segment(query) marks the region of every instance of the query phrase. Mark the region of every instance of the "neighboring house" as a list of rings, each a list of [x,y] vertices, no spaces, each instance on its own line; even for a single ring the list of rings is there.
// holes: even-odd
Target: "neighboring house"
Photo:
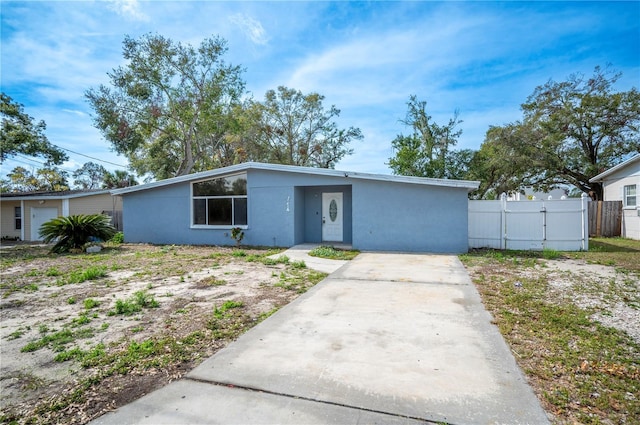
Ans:
[[[39,229],[42,224],[51,219],[61,216],[104,213],[113,217],[116,227],[122,213],[122,201],[111,195],[109,190],[71,190],[69,191],[7,193],[0,194],[0,237],[7,239],[18,239],[26,241],[33,241],[40,240]]]
[[[432,252],[468,252],[468,192],[477,188],[478,182],[381,175],[313,168],[257,163],[245,163],[232,166],[111,191],[123,199],[124,233],[126,242],[142,242],[160,244],[232,245],[231,229],[238,226],[245,232],[243,241],[246,245],[287,247],[302,243],[346,244],[361,250],[378,250]]]
[[[604,195],[604,201],[622,201],[623,205],[622,230],[622,236],[625,237],[640,240],[640,202],[638,189],[640,189],[640,154],[631,158],[590,179],[591,182],[602,182]]]

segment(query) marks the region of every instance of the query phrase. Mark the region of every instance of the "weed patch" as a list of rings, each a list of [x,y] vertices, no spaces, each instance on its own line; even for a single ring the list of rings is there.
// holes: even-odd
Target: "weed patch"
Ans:
[[[218,286],[226,285],[227,283],[228,282],[223,279],[218,279],[217,277],[213,276],[209,276],[203,279],[202,279],[197,282],[197,286],[201,287],[205,287]]]
[[[65,349],[66,345],[78,339],[84,339],[92,337],[96,331],[91,328],[85,328],[74,331],[68,328],[65,328],[61,330],[44,336],[38,340],[29,343],[22,347],[21,352],[31,352],[39,350],[46,347],[52,349],[53,351],[60,352]]]
[[[84,300],[83,304],[85,309],[88,310],[98,307],[100,304],[99,302],[92,298],[88,298]]]
[[[268,266],[272,266],[280,264],[288,264],[290,260],[288,256],[284,255],[280,255],[279,257],[275,258],[264,257],[260,258],[260,260],[263,264]]]
[[[145,291],[136,291],[131,298],[123,300],[117,300],[113,310],[109,311],[108,315],[132,315],[139,312],[144,308],[155,308],[159,307],[159,304],[152,295],[149,294]]]
[[[62,279],[58,280],[57,285],[62,286],[68,284],[77,284],[91,280],[95,280],[107,276],[107,268],[104,266],[91,266],[86,269],[72,272],[70,274],[66,279]]]
[[[319,246],[310,251],[308,255],[321,258],[340,260],[351,260],[356,257],[360,252],[356,250],[346,250],[338,249],[332,246]]]
[[[310,270],[303,271],[299,268],[293,268],[289,270],[283,271],[279,274],[279,282],[274,285],[278,287],[301,294],[307,291],[311,287],[319,282],[327,276],[326,273]]]

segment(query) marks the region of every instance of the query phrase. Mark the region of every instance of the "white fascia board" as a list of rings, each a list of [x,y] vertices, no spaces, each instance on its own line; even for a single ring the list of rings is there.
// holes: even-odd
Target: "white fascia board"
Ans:
[[[640,161],[640,154],[635,156],[609,169],[597,175],[589,180],[589,182],[596,182],[603,181],[605,177],[606,177],[616,172],[637,161]]]
[[[14,196],[0,197],[1,201],[10,201],[14,200],[25,201],[53,200],[60,200],[76,198],[98,195],[103,194],[109,194],[110,190],[106,189],[100,191],[92,192],[88,192],[72,194],[62,195],[34,195]]]
[[[176,177],[146,184],[119,189],[111,190],[111,195],[122,195],[133,192],[151,189],[184,182],[200,180],[213,177],[245,171],[252,169],[303,174],[308,174],[347,178],[417,184],[436,186],[460,188],[465,188],[469,191],[477,189],[481,183],[477,181],[459,180],[440,179],[405,176],[374,174],[327,169],[286,165],[249,162],[245,163],[197,173]]]

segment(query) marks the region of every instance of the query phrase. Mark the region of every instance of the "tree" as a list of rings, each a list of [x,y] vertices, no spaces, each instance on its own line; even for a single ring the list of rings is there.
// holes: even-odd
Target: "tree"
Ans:
[[[111,88],[103,85],[96,89],[87,90],[86,96],[94,111],[94,123],[117,152],[126,156],[135,172],[140,175],[150,173],[157,179],[162,179],[217,167],[218,151],[225,142],[231,119],[231,111],[245,91],[240,67],[228,65],[221,58],[227,50],[226,41],[218,37],[206,39],[197,48],[172,41],[159,35],[148,34],[136,40],[127,36],[124,41],[123,54],[128,63],[110,72]]]
[[[33,118],[25,113],[21,104],[14,102],[12,98],[4,93],[0,93],[0,113],[2,117],[2,125],[0,133],[0,162],[19,154],[44,158],[47,162],[47,166],[55,164],[58,165],[68,159],[68,156],[60,149],[49,142],[44,133],[46,126],[45,121],[40,121],[36,124]]]
[[[74,184],[83,189],[94,189],[99,188],[103,181],[107,172],[109,172],[102,166],[92,162],[87,162],[80,168],[73,172],[72,176],[74,179]]]
[[[589,78],[576,74],[569,76],[565,82],[550,81],[536,88],[523,105],[523,121],[510,124],[504,127],[490,130],[485,141],[506,155],[501,157],[508,169],[503,171],[519,188],[531,186],[537,189],[546,189],[559,185],[571,185],[583,192],[589,193],[594,200],[602,200],[603,191],[601,183],[591,183],[589,179],[640,151],[640,94],[636,88],[623,92],[615,92],[612,88],[621,75],[596,66],[593,76]]]
[[[35,191],[39,187],[39,183],[37,179],[32,172],[23,167],[17,165],[11,172],[7,174],[8,180],[8,184],[10,191],[15,192],[24,192]]]
[[[333,104],[327,111],[323,105],[324,96],[317,93],[304,94],[300,91],[281,86],[274,90],[270,90],[266,93],[264,102],[254,102],[247,111],[248,120],[253,123],[254,127],[245,128],[246,131],[253,131],[255,138],[246,145],[242,152],[253,160],[284,164],[324,168],[334,168],[337,162],[345,156],[354,153],[348,146],[351,141],[362,139],[361,131],[357,128],[340,129],[333,119],[339,116],[340,112]]]
[[[36,170],[36,175],[40,185],[38,190],[51,191],[62,191],[69,190],[68,177],[68,173],[55,168],[47,167]]]
[[[137,185],[138,183],[136,180],[135,176],[122,170],[116,170],[113,172],[106,171],[103,178],[103,182],[102,187],[105,189],[109,189],[122,188]]]
[[[105,241],[108,240],[115,235],[116,230],[111,224],[111,217],[101,214],[95,214],[93,215],[77,215],[58,217],[45,222],[41,227],[39,231],[40,235],[45,243],[57,242],[50,251],[57,253],[62,253],[80,249],[93,238]]]
[[[458,119],[458,114],[457,110],[446,125],[442,126],[434,122],[431,116],[427,114],[426,109],[427,102],[418,100],[416,96],[412,95],[407,103],[408,109],[406,118],[400,121],[412,129],[412,134],[408,136],[398,135],[392,142],[392,146],[395,153],[393,157],[389,159],[389,166],[394,174],[438,178],[458,178],[462,173],[454,167],[453,163],[462,159],[459,154],[450,149],[457,143],[457,139],[463,131],[455,129],[462,121]],[[464,154],[469,156],[469,151]]]
[[[12,192],[54,191],[61,191],[70,189],[67,182],[67,172],[48,167],[37,170],[35,174],[23,167],[17,166],[11,172],[7,174],[8,180],[6,189]]]

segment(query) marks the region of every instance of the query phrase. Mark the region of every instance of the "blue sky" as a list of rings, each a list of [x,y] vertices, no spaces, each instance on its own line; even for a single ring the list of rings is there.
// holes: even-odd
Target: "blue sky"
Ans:
[[[108,82],[107,73],[123,63],[122,44],[125,34],[134,37],[151,32],[197,46],[206,37],[220,35],[228,41],[227,61],[245,68],[244,78],[251,96],[262,100],[266,91],[280,85],[324,95],[327,108],[332,104],[341,110],[338,125],[360,127],[365,139],[352,145],[356,153],[338,163],[337,169],[387,174],[392,141],[397,134],[410,132],[398,121],[405,116],[408,97],[413,94],[427,102],[427,110],[437,123],[444,124],[458,109],[463,133],[456,148],[478,149],[489,126],[505,124],[521,118],[520,106],[536,87],[552,79],[560,82],[573,73],[591,74],[595,66],[608,64],[624,74],[615,88],[621,91],[640,86],[640,2],[297,2],[117,1],[1,1],[1,88],[35,118],[47,122],[47,138],[60,147],[124,166],[127,160],[116,155],[92,124],[91,110],[83,95],[86,90]],[[38,163],[19,158],[2,164],[2,176],[17,165],[38,167]],[[72,153],[62,168],[70,171],[91,160]],[[117,169],[113,165],[102,163],[107,169]]]

